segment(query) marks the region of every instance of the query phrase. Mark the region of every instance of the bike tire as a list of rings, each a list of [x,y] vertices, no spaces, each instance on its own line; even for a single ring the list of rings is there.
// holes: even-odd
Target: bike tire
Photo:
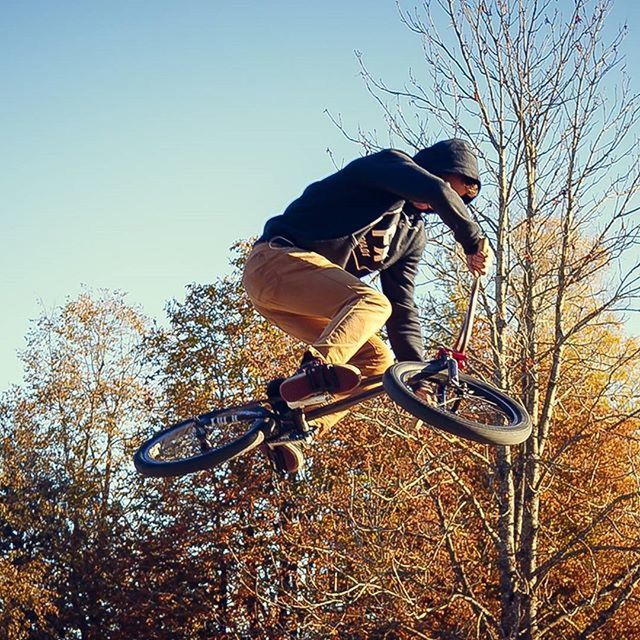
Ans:
[[[452,410],[447,410],[446,405],[438,404],[438,400],[427,402],[419,396],[415,388],[418,382],[426,381],[439,389],[447,387],[448,377],[446,371],[430,371],[427,362],[402,362],[391,366],[383,375],[383,384],[386,392],[396,403],[417,418],[430,425],[466,439],[486,444],[511,446],[522,443],[531,435],[532,429],[531,419],[522,405],[491,385],[463,373],[459,373],[459,380],[469,392],[469,397],[457,396],[451,402]],[[476,413],[481,414],[484,420],[471,419],[461,414],[470,411],[465,409],[459,414],[453,411],[459,411],[459,405],[469,400],[480,407],[484,404],[484,414],[477,408]]]
[[[263,442],[268,428],[271,414],[265,409],[260,407],[223,409],[205,414],[206,420],[210,422],[207,443],[211,440],[210,448],[202,452],[200,439],[196,436],[197,418],[192,418],[172,425],[158,433],[141,445],[134,456],[134,465],[138,472],[147,477],[163,477],[180,476],[214,467],[248,452]]]

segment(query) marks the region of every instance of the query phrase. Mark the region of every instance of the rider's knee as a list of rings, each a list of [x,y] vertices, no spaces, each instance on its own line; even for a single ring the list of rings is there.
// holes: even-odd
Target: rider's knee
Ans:
[[[392,307],[390,302],[385,295],[371,288],[367,295],[367,302],[377,314],[384,318],[384,323],[389,318],[392,312]]]

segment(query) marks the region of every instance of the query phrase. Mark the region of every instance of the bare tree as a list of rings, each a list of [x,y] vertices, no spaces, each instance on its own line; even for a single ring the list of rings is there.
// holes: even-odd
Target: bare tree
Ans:
[[[418,149],[442,137],[461,136],[474,144],[481,160],[484,188],[476,213],[496,252],[496,276],[484,293],[484,348],[492,353],[490,366],[478,360],[476,369],[510,392],[519,394],[534,420],[534,434],[521,450],[497,449],[493,463],[495,478],[494,509],[481,514],[495,555],[499,604],[482,606],[471,589],[472,577],[456,559],[455,515],[436,506],[454,570],[457,593],[468,601],[492,638],[547,638],[562,633],[592,638],[606,625],[615,625],[616,614],[629,602],[640,580],[640,539],[631,525],[638,507],[638,488],[633,459],[637,455],[638,397],[638,346],[621,335],[622,314],[636,309],[640,285],[638,205],[636,197],[640,183],[640,160],[637,137],[640,101],[631,91],[620,49],[627,27],[606,38],[610,0],[577,0],[562,8],[552,1],[513,2],[482,0],[438,0],[410,10],[399,8],[402,22],[422,41],[425,65],[410,71],[408,82],[399,90],[376,78],[359,58],[367,87],[384,111],[392,144]],[[446,260],[436,274],[450,297],[460,294],[460,271]],[[626,478],[612,494],[601,481],[586,482],[585,473],[601,474],[608,463]],[[446,471],[461,495],[471,499],[475,488],[453,466]],[[381,147],[376,137],[360,130],[352,139],[368,150]],[[563,587],[562,571],[585,583]],[[614,439],[620,446],[617,460],[607,444]],[[576,523],[562,516],[575,511]],[[584,447],[591,451],[592,460],[584,459]],[[624,533],[612,525],[625,522]]]

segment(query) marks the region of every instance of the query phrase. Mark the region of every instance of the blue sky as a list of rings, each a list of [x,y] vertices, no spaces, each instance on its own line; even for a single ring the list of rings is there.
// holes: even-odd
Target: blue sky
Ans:
[[[265,219],[279,212],[309,182],[333,171],[327,147],[339,162],[360,153],[331,123],[324,110],[341,115],[348,128],[384,129],[381,114],[360,80],[354,50],[361,50],[374,73],[396,84],[404,80],[408,66],[421,59],[419,43],[400,22],[393,0],[259,1],[133,1],[1,0],[0,7],[0,217],[2,236],[0,296],[4,311],[0,318],[0,390],[20,380],[21,368],[15,352],[23,346],[30,319],[76,295],[82,285],[123,290],[151,316],[161,321],[166,300],[182,297],[186,282],[210,282],[227,270],[229,247],[235,240],[258,233]],[[630,41],[637,41],[638,7],[629,0],[618,2],[612,21],[630,20]]]

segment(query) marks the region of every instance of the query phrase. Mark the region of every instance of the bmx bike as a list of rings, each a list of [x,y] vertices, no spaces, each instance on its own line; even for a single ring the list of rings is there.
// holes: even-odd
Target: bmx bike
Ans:
[[[532,432],[531,420],[526,410],[516,401],[492,385],[461,372],[466,360],[465,351],[470,338],[478,295],[479,281],[477,277],[473,283],[469,302],[461,330],[453,348],[441,348],[436,358],[425,362],[400,362],[393,365],[381,376],[364,379],[360,386],[364,389],[346,398],[311,408],[290,409],[280,398],[268,398],[233,407],[217,409],[174,424],[156,434],[140,446],[134,457],[135,468],[142,474],[149,477],[179,476],[211,468],[247,453],[262,444],[273,446],[279,442],[295,440],[309,442],[313,439],[314,429],[309,423],[318,418],[343,410],[386,392],[396,403],[415,417],[430,425],[466,439],[493,445],[516,445],[525,441]]]

